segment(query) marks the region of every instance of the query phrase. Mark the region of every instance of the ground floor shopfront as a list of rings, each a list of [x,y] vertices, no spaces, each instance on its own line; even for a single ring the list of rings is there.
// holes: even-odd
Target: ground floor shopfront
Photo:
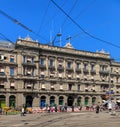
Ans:
[[[84,106],[88,106],[96,104],[99,102],[100,102],[101,104],[102,100],[101,96],[95,95],[84,95],[68,94],[45,94],[31,93],[33,94],[20,93],[12,94],[8,93],[6,94],[0,94],[0,107],[2,108],[6,106],[8,107],[12,107],[17,108],[17,107],[25,105],[25,106],[30,107],[40,107],[53,106],[57,105],[57,106],[62,105],[73,106],[71,105],[78,106],[82,105]]]

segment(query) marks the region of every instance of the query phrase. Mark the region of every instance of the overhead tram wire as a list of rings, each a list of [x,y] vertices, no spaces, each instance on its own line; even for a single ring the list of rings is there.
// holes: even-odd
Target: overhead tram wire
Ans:
[[[79,0],[76,0],[73,5],[69,12],[68,13],[69,16],[70,14],[76,5],[78,1]],[[67,17],[66,17],[63,22],[61,27],[63,27],[67,19]]]
[[[50,5],[50,0],[49,1],[47,7],[43,15],[40,25],[39,29],[37,33],[38,34],[39,34],[42,26],[43,26],[44,20],[48,11],[48,9]]]
[[[87,11],[91,6],[92,5],[97,1],[95,0],[93,0],[89,3],[87,3],[89,4],[84,7],[86,8],[83,8],[80,12],[75,18],[75,19],[78,18],[79,19],[82,14],[86,12],[84,11]]]
[[[1,35],[3,39],[7,40],[7,41],[12,43],[13,45],[14,43],[14,42],[7,38],[4,34],[0,33],[0,35]]]
[[[86,12],[86,7],[88,9],[89,8],[91,4],[92,4],[97,0],[94,0],[90,2],[79,14],[76,18],[81,16],[80,15],[84,13],[85,10]],[[71,35],[71,39],[73,39],[81,35],[81,34],[85,34],[82,32],[80,32],[76,34],[72,36]],[[68,14],[70,15],[71,12],[77,3],[77,2],[76,0]],[[65,22],[67,18],[66,18],[63,23],[62,22],[61,29],[63,27]],[[58,43],[60,41],[56,41],[53,43]],[[63,43],[66,44],[66,42]],[[65,38],[64,41],[66,40]],[[62,41],[63,41],[63,40],[62,39]]]
[[[99,41],[110,45],[117,48],[120,48],[120,46],[112,43],[112,42],[107,41],[95,36],[84,30],[84,28],[83,28],[70,16],[55,2],[53,1],[55,0],[51,0],[52,3],[62,12],[76,25],[83,33],[94,39]]]
[[[89,4],[82,9],[78,15],[78,16],[75,17],[75,19],[80,19],[80,17],[84,12],[85,14],[85,10],[86,12],[90,7],[92,4],[96,2],[96,0],[92,0]],[[70,37],[73,39],[81,35],[81,34],[85,34],[82,32],[80,32]],[[68,23],[68,25],[69,25],[69,24]]]
[[[92,0],[85,8],[83,8],[75,19],[79,17],[80,19],[80,15],[81,15],[89,8],[90,8],[91,5],[96,2],[96,0]],[[71,37],[72,40],[77,37],[81,35],[81,34],[85,34],[82,32],[80,32],[72,36]],[[68,14],[70,15],[70,14],[74,7],[75,4],[76,6],[77,1],[76,1],[73,6],[71,10],[70,10]],[[61,27],[61,29],[64,25],[64,22],[66,21],[64,21]],[[55,41],[55,43],[58,43],[60,41]],[[66,43],[65,41],[64,45]]]
[[[16,24],[20,26],[30,32],[37,36],[41,37],[43,40],[47,41],[49,40],[47,40],[43,37],[38,34],[31,29],[20,22],[6,13],[4,11],[0,10],[0,13],[7,18]]]

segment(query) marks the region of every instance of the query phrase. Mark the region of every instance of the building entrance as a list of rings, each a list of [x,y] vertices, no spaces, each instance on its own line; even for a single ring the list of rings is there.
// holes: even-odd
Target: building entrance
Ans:
[[[28,107],[32,107],[33,99],[33,97],[29,95],[27,96],[26,97],[26,106]]]
[[[72,106],[74,101],[74,97],[73,96],[69,96],[67,100],[67,102],[68,106]]]

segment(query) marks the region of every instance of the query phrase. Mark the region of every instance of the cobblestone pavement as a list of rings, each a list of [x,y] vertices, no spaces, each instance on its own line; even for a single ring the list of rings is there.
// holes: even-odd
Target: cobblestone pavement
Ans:
[[[104,112],[99,112],[101,113],[97,114],[94,112],[80,112],[78,113],[73,112],[69,113],[48,113],[30,114],[26,114],[25,116],[15,115],[1,115],[0,118],[0,127],[74,127],[72,126],[77,127],[119,127],[120,123],[120,115],[118,112],[116,115]]]

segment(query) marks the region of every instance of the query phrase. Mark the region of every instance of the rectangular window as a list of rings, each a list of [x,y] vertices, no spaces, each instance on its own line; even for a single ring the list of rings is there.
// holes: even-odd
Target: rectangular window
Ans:
[[[72,88],[72,84],[69,84],[68,86],[68,90],[70,90],[71,92]]]
[[[10,67],[10,76],[13,76],[14,74],[14,67]]]
[[[44,59],[42,57],[40,60],[40,65],[44,65]]]
[[[32,63],[34,63],[34,57],[32,57]]]
[[[118,83],[118,77],[116,77],[116,83]]]
[[[10,56],[10,62],[14,62],[14,56]]]
[[[32,76],[34,76],[34,68],[32,68]]]
[[[78,91],[80,91],[80,85],[78,85]]]
[[[76,69],[79,69],[79,63],[76,63]]]
[[[84,64],[84,68],[86,71],[87,67],[87,64]]]
[[[68,68],[71,68],[71,62],[68,62],[67,65]]]
[[[92,64],[91,66],[91,70],[94,70],[94,65]]]
[[[50,66],[54,66],[54,62],[53,59],[50,59]]]
[[[23,56],[23,63],[25,63],[25,56]]]
[[[105,71],[105,66],[103,65],[101,65],[101,71]]]

